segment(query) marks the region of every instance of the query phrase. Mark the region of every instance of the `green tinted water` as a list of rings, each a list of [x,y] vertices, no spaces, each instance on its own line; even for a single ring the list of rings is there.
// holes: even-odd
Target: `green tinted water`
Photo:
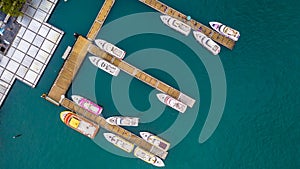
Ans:
[[[233,51],[223,48],[219,56],[222,62],[226,76],[227,88],[227,94],[225,110],[217,129],[209,139],[201,145],[198,140],[200,133],[207,117],[211,102],[211,87],[210,78],[203,63],[191,49],[175,38],[151,33],[132,36],[119,42],[118,45],[127,51],[127,61],[140,68],[144,68],[151,64],[151,58],[144,58],[147,62],[134,62],[133,58],[139,55],[138,51],[149,48],[157,48],[172,52],[187,64],[195,76],[201,100],[199,111],[196,121],[191,130],[183,140],[169,151],[169,155],[165,161],[166,168],[175,169],[216,168],[300,168],[300,163],[298,159],[300,149],[299,145],[300,135],[299,116],[300,104],[298,97],[300,93],[299,69],[300,53],[297,28],[300,22],[299,13],[297,7],[300,5],[298,1],[217,1],[176,1],[164,0],[165,3],[189,15],[205,24],[212,20],[219,20],[241,31],[241,37]],[[86,35],[103,2],[94,0],[84,1],[69,0],[67,3],[60,1],[49,21],[53,25],[61,29],[66,33],[36,88],[32,89],[17,80],[0,110],[0,167],[4,169],[34,168],[38,169],[101,168],[113,169],[142,168],[156,168],[140,160],[123,157],[111,153],[107,147],[102,148],[100,135],[93,141],[71,129],[65,126],[59,119],[59,113],[63,108],[54,106],[40,98],[41,94],[49,90],[63,62],[61,58],[66,46],[74,44],[73,32]],[[122,84],[131,80],[129,76],[123,73],[118,77],[113,79],[109,75],[92,68],[90,63],[86,59],[73,86],[68,95],[75,91],[90,97],[95,94],[96,100],[105,107],[103,117],[118,113],[112,94],[116,90],[121,90]],[[131,103],[141,113],[135,112],[137,116],[152,118],[152,114],[142,113],[148,110],[164,108],[155,98],[152,89],[136,80],[132,80],[128,90]],[[166,109],[160,117],[150,122],[142,123],[139,128],[126,128],[136,133],[142,130],[148,130],[154,133],[162,133],[178,119],[194,115],[195,109],[188,109],[187,114],[177,116],[175,111]],[[153,12],[153,10],[137,1],[118,0],[108,18],[106,24],[118,18],[131,14],[143,12]],[[167,71],[160,70],[156,68],[146,68],[145,71],[175,87],[180,87],[179,83],[186,83],[182,80],[178,81]],[[98,87],[94,90],[84,88],[88,84],[80,83],[80,78],[93,79],[92,83]],[[165,138],[176,139],[176,132],[165,133]],[[184,128],[191,121],[183,120],[178,123]],[[116,83],[121,79],[120,89],[116,89],[112,83]],[[195,97],[198,93],[190,93],[188,88],[182,91]],[[21,133],[21,137],[12,140],[12,136]],[[186,38],[187,43],[192,43],[192,38]],[[211,55],[200,55],[204,57],[214,57]],[[168,69],[173,66],[164,63]],[[125,31],[120,27],[120,35]],[[175,31],[171,36],[178,36]],[[182,72],[178,67],[178,73]],[[190,83],[191,79],[185,79]]]

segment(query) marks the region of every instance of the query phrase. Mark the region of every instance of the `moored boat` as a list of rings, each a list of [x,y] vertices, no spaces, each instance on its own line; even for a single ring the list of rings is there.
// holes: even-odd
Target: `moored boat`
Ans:
[[[235,41],[239,41],[238,40],[240,36],[240,33],[238,31],[223,24],[218,22],[209,22],[210,26],[215,30],[221,34]]]
[[[112,133],[105,133],[103,134],[107,141],[108,141],[113,144],[117,147],[129,153],[132,152],[133,148],[134,148],[134,144],[133,144],[122,138]]]
[[[108,62],[98,57],[94,56],[90,56],[89,59],[91,62],[92,63],[99,68],[110,74],[114,76],[117,76],[119,74],[120,70],[119,68]]]
[[[77,95],[72,95],[71,97],[74,102],[81,107],[96,115],[100,115],[103,109],[102,107],[91,101],[81,96]]]
[[[163,23],[170,27],[171,28],[185,35],[185,37],[186,35],[187,37],[191,30],[191,27],[188,25],[184,23],[183,22],[171,17],[172,16],[165,15],[161,15],[160,17]]]
[[[219,45],[212,40],[212,39],[208,37],[204,34],[198,31],[193,31],[193,34],[196,40],[203,46],[207,49],[213,54],[215,55],[219,54],[220,50],[221,49]]]
[[[126,52],[123,50],[108,42],[104,40],[100,39],[96,39],[95,42],[98,47],[108,53],[120,59],[123,59],[125,56]]]
[[[113,125],[126,126],[138,126],[139,120],[139,118],[133,117],[116,116],[115,116],[113,116],[106,119],[106,120],[109,124]]]
[[[66,125],[84,135],[93,139],[97,133],[100,127],[87,119],[78,115],[70,111],[64,111],[60,113],[60,118]]]
[[[148,142],[157,147],[163,150],[164,151],[168,151],[168,150],[170,147],[170,143],[162,139],[157,136],[153,135],[152,133],[146,132],[140,132],[141,137]]]
[[[165,166],[163,161],[158,157],[147,151],[142,149],[143,148],[137,147],[136,147],[134,151],[134,156],[135,156],[146,162],[158,167],[163,167]]]
[[[163,103],[182,113],[184,113],[186,111],[187,105],[186,105],[183,103],[168,95],[163,93],[158,93],[160,94],[157,94],[158,99]]]

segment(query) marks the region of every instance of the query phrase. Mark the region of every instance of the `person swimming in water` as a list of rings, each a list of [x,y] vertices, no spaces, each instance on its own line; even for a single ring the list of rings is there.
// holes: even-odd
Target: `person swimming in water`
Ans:
[[[21,136],[23,134],[19,134],[12,137],[14,138],[14,139]]]

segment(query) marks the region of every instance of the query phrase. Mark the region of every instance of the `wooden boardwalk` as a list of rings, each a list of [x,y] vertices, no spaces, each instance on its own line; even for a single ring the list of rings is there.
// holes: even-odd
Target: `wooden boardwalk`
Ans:
[[[58,75],[49,92],[48,97],[49,97],[54,101],[58,103],[60,100],[62,95],[65,95],[78,71],[87,53],[87,49],[89,45],[91,42],[83,37],[79,36],[76,41],[68,57]]]
[[[115,133],[121,137],[129,141],[137,146],[142,148],[154,154],[163,159],[167,158],[168,152],[163,151],[130,132],[118,126],[114,126],[107,123],[103,117],[97,116],[83,109],[70,100],[64,97],[77,73],[84,59],[87,54],[89,45],[92,44],[90,40],[94,40],[98,33],[114,2],[114,0],[106,0],[88,34],[87,39],[81,36],[78,37],[70,53],[58,75],[49,92],[48,95],[44,94],[41,96],[57,106],[61,105],[70,110],[82,116],[83,116],[97,124],[101,127],[111,132]]]
[[[177,90],[161,81],[157,79],[137,68],[122,60],[117,59],[114,57],[101,50],[96,46],[92,44],[91,43],[88,49],[90,53],[94,55],[102,58],[118,67],[125,72],[134,77],[158,90],[171,96],[177,99],[190,107],[193,107],[195,100]]]
[[[125,129],[118,126],[111,125],[108,123],[106,121],[103,117],[93,114],[85,110],[70,100],[65,98],[61,100],[61,105],[68,109],[75,111],[77,115],[78,114],[85,117],[90,120],[97,124],[101,127],[105,129],[110,132],[118,134],[118,135],[132,143],[139,147],[140,147],[158,156],[164,160],[167,156],[168,152],[163,151],[149,143]]]
[[[187,16],[161,2],[157,0],[139,0],[139,1],[160,12],[163,14],[165,14],[177,19],[191,26],[191,28],[197,31],[200,31],[215,41],[224,46],[232,50],[235,45],[235,41],[234,41],[231,39],[226,37],[197,21],[193,19],[187,20]]]
[[[87,37],[88,39],[93,41],[94,40],[98,34],[102,26],[110,11],[115,1],[116,0],[105,0],[105,1],[96,18],[87,35]]]

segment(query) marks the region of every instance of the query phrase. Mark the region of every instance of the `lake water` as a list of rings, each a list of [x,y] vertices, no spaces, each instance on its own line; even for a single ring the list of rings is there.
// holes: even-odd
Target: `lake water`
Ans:
[[[220,21],[240,31],[241,37],[232,51],[222,47],[220,56],[213,56],[199,45],[190,34],[187,38],[172,30],[161,23],[157,12],[136,0],[117,0],[98,37],[114,43],[126,51],[125,61],[141,69],[194,98],[196,102],[193,108],[188,108],[185,114],[181,114],[161,104],[156,98],[157,91],[123,72],[117,77],[113,77],[95,68],[86,58],[74,82],[67,95],[80,94],[104,106],[103,117],[115,115],[127,115],[139,117],[141,121],[140,127],[129,127],[125,128],[136,134],[141,131],[150,131],[170,141],[172,146],[165,161],[166,169],[223,168],[273,168],[299,168],[300,141],[300,102],[298,98],[300,94],[300,54],[298,29],[300,22],[299,1],[228,1],[164,0],[163,2],[205,24],[212,20]],[[66,32],[37,87],[32,89],[17,80],[0,110],[0,169],[32,168],[37,169],[76,169],[87,168],[124,169],[157,168],[118,150],[107,142],[102,135],[103,130],[92,140],[71,129],[60,121],[59,113],[65,109],[52,104],[39,97],[48,92],[63,63],[61,56],[68,45],[72,46],[75,42],[73,32],[86,35],[103,2],[95,0],[82,1],[68,0],[68,2],[60,1],[48,22]],[[11,137],[21,132],[22,136],[15,139]]]

